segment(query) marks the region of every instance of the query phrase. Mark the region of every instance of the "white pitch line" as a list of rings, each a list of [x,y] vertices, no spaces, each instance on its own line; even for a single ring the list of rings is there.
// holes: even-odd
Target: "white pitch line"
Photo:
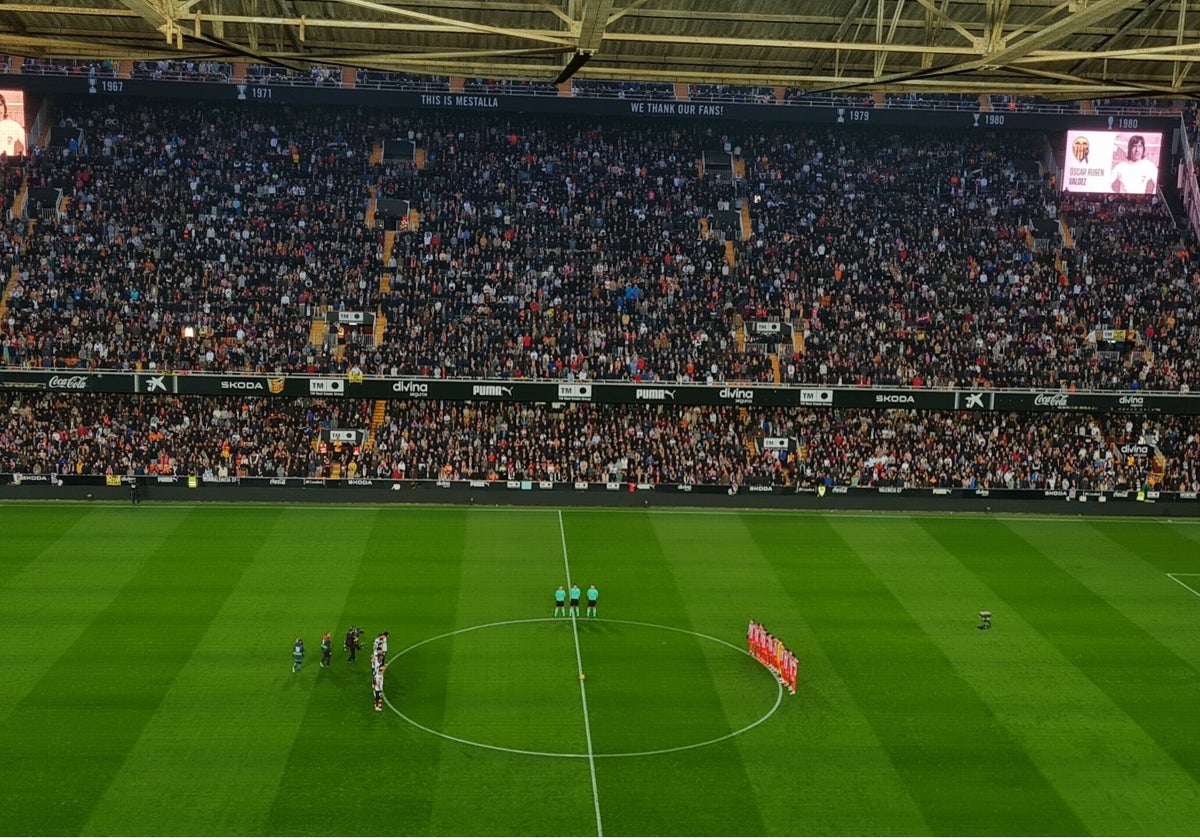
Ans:
[[[603,837],[603,832],[594,753],[590,724],[585,683],[582,678],[585,673],[582,664],[581,651],[578,633],[577,616],[572,615],[571,620],[577,663],[578,673],[581,677],[579,681],[586,738],[588,759],[595,810],[597,836]],[[568,588],[573,585],[570,571],[565,532],[561,510],[557,510],[557,515],[567,584]]]
[[[1200,577],[1200,574],[1192,573],[1167,573],[1167,576],[1196,596],[1200,597],[1200,592],[1178,579],[1180,577]]]
[[[720,516],[803,517],[854,518],[906,518],[962,519],[972,518],[1034,522],[1057,522],[1080,521],[1069,514],[1056,515],[969,511],[905,511],[797,509],[720,508],[686,507],[656,507],[649,510],[654,514]],[[301,511],[344,511],[351,508],[356,511],[404,511],[472,509],[501,512],[507,515],[517,512],[545,514],[556,510],[548,506],[530,505],[473,505],[446,503],[406,502],[382,503],[332,502],[321,504],[242,501],[208,501],[202,502],[162,501],[151,503],[151,508],[174,508],[209,509],[225,507]],[[1168,523],[1177,526],[1200,526],[1200,516],[1184,519],[1161,516],[1141,516],[1114,514],[1090,514],[1083,520],[1089,523],[1106,522]],[[52,505],[106,507],[128,506],[128,502],[101,500],[86,502],[79,500],[56,500],[34,501],[0,499],[0,508],[30,507],[43,508]],[[573,514],[588,513],[630,513],[642,510],[623,506],[590,505],[571,508]]]

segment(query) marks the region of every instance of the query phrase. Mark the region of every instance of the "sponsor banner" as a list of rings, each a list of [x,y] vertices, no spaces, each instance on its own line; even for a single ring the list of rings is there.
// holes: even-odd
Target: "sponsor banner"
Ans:
[[[265,378],[257,377],[241,377],[237,378],[220,378],[218,387],[222,393],[232,392],[237,393],[266,394],[268,390]]]
[[[560,383],[558,386],[558,396],[561,401],[592,401],[592,385],[589,383],[572,383]]]
[[[1104,413],[1159,413],[1195,414],[1200,413],[1200,399],[1193,395],[1048,391],[1004,391],[993,393],[994,409],[998,411],[1058,411]]]
[[[151,375],[134,375],[135,393],[152,394],[160,393],[164,394],[169,393],[173,394],[178,393],[178,379],[176,375],[170,374]]]
[[[880,389],[836,388],[834,392],[834,405],[838,407],[894,409],[947,410],[955,408],[955,392],[914,389]]]
[[[194,375],[181,375],[175,377],[176,390],[172,392],[184,395],[208,395],[277,396],[300,396],[308,394],[306,381],[302,378],[253,376],[193,374]],[[154,377],[142,375],[142,386],[145,393],[149,383]]]
[[[822,406],[843,408],[1036,412],[1049,411],[1109,413],[1200,415],[1200,394],[1171,394],[1131,392],[1081,392],[1024,390],[978,391],[887,388],[788,386],[757,383],[704,385],[665,383],[594,383],[512,380],[456,380],[417,378],[280,376],[219,374],[192,374],[0,370],[0,391],[55,391],[60,392],[262,396],[343,396],[382,400],[428,399],[454,401],[506,401],[528,403],[583,401],[606,404],[650,404],[764,406]]]
[[[775,321],[755,321],[753,324],[754,327],[753,332],[757,334],[766,335],[780,335],[782,328],[781,322]]]
[[[334,396],[340,396],[345,393],[346,383],[344,379],[338,378],[309,379],[309,393],[313,395]]]
[[[791,442],[789,438],[785,437],[764,437],[762,444],[764,450],[771,451],[787,451],[791,449]]]
[[[994,394],[990,392],[975,391],[973,392],[956,392],[955,397],[955,408],[963,410],[973,410],[978,411],[994,409]]]
[[[0,369],[0,390],[45,390],[71,392],[102,393],[134,393],[134,375],[126,373],[101,373],[89,371],[85,373],[74,373],[70,371],[33,371]]]
[[[346,311],[342,310],[337,313],[339,323],[346,324],[363,324],[365,319],[365,313],[358,311]]]

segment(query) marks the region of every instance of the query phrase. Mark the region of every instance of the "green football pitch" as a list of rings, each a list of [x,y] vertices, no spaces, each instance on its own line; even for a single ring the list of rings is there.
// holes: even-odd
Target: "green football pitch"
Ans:
[[[1192,835],[1200,824],[1200,522],[1003,516],[855,515],[642,510],[85,504],[0,505],[0,835]],[[759,620],[801,657],[799,692],[790,697],[744,649],[748,620]],[[374,710],[366,652],[349,665],[341,639],[355,625],[391,636],[383,712]],[[553,618],[554,589],[569,583],[600,588],[598,619]],[[336,641],[332,667],[319,668],[319,639],[327,631]],[[303,669],[292,674],[291,644],[300,635],[308,647]],[[993,613],[992,630],[977,630],[979,610]]]

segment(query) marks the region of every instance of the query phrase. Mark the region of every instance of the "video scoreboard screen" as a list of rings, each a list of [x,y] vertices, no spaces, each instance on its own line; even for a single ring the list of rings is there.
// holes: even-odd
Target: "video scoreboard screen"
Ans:
[[[1159,132],[1068,130],[1066,136],[1065,163],[1062,184],[1063,191],[1077,193],[1153,195],[1159,186],[1163,134]]]
[[[10,157],[26,155],[29,147],[26,129],[25,98],[25,91],[14,89],[0,89],[0,153]]]

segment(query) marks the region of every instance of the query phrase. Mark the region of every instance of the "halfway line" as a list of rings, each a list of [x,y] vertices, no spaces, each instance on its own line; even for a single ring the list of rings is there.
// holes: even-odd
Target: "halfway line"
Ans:
[[[587,754],[590,771],[598,836],[603,837],[603,833],[594,756],[587,701],[586,689],[582,678],[579,682],[580,687],[587,746]],[[572,586],[565,532],[561,510],[557,510],[557,514],[566,576],[566,581],[568,588]],[[578,672],[581,676],[585,673],[582,665],[581,652],[578,634],[577,615],[570,616],[575,648]]]

